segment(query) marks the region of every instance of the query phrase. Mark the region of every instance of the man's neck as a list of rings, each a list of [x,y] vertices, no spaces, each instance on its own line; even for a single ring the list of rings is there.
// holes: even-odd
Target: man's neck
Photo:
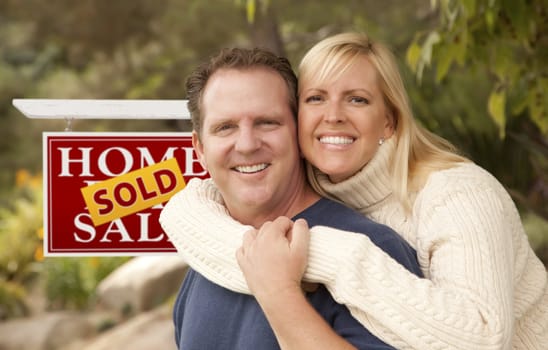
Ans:
[[[279,207],[275,208],[270,207],[268,208],[250,207],[244,212],[234,213],[229,210],[230,214],[233,218],[246,225],[250,225],[256,228],[260,228],[265,222],[274,220],[280,216],[285,216],[292,218],[318,201],[321,197],[306,183],[301,189],[294,194],[288,201]]]

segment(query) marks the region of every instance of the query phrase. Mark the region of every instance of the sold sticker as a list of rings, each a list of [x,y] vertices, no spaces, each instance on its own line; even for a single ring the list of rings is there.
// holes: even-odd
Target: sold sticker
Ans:
[[[132,214],[165,202],[173,195],[186,186],[182,173],[175,158],[170,159],[106,180],[80,188],[92,221],[95,226]]]

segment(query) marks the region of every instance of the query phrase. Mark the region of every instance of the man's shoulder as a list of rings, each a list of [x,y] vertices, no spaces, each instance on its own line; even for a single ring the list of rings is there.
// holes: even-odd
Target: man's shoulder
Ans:
[[[381,236],[385,238],[394,237],[400,237],[395,231],[386,225],[376,222],[357,211],[341,203],[326,198],[322,198],[295,217],[298,218],[303,218],[307,220],[309,226],[314,226],[318,225],[327,226],[343,230],[363,233],[369,236]]]
[[[323,198],[294,218],[303,218],[307,220],[309,226],[327,226],[341,230],[364,234],[376,245],[401,264],[414,273],[421,276],[420,269],[416,260],[416,251],[397,233],[391,228],[383,224],[374,221],[360,213],[342,204],[328,199]]]

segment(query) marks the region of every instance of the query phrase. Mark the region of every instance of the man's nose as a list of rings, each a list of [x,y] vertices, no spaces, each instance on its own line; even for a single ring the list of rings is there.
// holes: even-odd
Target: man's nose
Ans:
[[[238,133],[237,138],[235,144],[235,151],[243,153],[249,153],[255,151],[260,147],[261,143],[261,138],[259,133],[252,128],[243,127],[245,128],[240,128],[240,132]]]

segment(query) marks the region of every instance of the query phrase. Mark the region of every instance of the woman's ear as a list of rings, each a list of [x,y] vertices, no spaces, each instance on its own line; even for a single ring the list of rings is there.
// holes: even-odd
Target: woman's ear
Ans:
[[[394,133],[396,129],[397,121],[396,113],[390,109],[387,112],[386,117],[386,121],[384,131],[384,137],[385,139],[389,139]]]

